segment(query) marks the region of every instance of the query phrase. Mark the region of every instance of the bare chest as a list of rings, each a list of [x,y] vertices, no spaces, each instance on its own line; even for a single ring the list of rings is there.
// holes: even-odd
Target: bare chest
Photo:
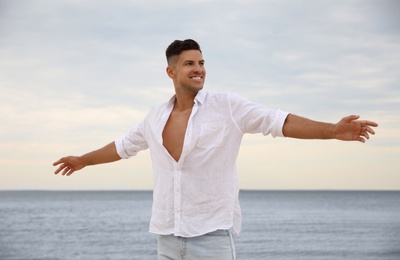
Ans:
[[[174,159],[175,161],[179,161],[179,159],[182,153],[184,141],[185,136],[189,118],[191,113],[191,109],[184,111],[177,111],[173,110],[171,113],[169,118],[165,126],[162,134],[163,140],[163,145],[169,153]]]

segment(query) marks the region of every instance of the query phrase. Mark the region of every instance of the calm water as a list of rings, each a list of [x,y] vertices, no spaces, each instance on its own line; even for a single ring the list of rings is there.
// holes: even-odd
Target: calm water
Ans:
[[[242,191],[240,196],[243,213],[243,230],[241,236],[237,241],[238,259],[307,260],[321,259],[326,260],[400,260],[400,192],[351,192],[295,191]],[[76,259],[89,260],[156,259],[156,236],[147,232],[151,209],[151,192],[127,191],[105,192],[74,192],[22,191],[18,192],[4,191],[0,193],[0,260],[67,260]]]

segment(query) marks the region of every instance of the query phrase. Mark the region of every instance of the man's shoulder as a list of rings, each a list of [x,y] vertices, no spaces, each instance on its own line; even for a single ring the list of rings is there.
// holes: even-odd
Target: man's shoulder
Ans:
[[[240,100],[245,100],[245,98],[234,92],[230,91],[217,92],[211,91],[206,91],[206,99],[208,100],[212,100],[220,102],[226,101],[224,102],[230,102]]]
[[[204,94],[205,94],[207,98],[225,99],[237,95],[236,93],[229,91],[220,91],[222,92],[214,91],[205,91],[204,89]]]

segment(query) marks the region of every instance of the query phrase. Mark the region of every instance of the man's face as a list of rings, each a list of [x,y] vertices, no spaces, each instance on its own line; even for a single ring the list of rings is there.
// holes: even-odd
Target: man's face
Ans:
[[[168,75],[173,79],[176,91],[187,91],[196,93],[203,88],[206,72],[204,65],[204,61],[201,52],[197,50],[187,50],[189,51],[184,51],[178,56],[173,58],[170,65],[168,66],[167,71]]]

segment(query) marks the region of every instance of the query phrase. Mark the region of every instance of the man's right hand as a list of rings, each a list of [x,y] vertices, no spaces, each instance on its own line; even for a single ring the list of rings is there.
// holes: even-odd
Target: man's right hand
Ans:
[[[60,165],[54,173],[57,174],[62,172],[62,175],[70,175],[74,172],[80,170],[85,167],[89,165],[95,165],[104,163],[108,163],[120,160],[121,159],[118,154],[116,148],[115,144],[116,143],[112,142],[97,150],[88,153],[81,156],[70,156],[64,157],[60,159],[53,163],[53,167],[54,166]]]
[[[74,156],[67,156],[69,157],[64,157],[60,159],[53,163],[53,166],[61,165],[56,169],[57,170],[53,173],[57,174],[61,172],[63,176],[64,175],[68,176],[70,175],[74,172],[79,170],[85,167],[86,165],[82,157]]]

